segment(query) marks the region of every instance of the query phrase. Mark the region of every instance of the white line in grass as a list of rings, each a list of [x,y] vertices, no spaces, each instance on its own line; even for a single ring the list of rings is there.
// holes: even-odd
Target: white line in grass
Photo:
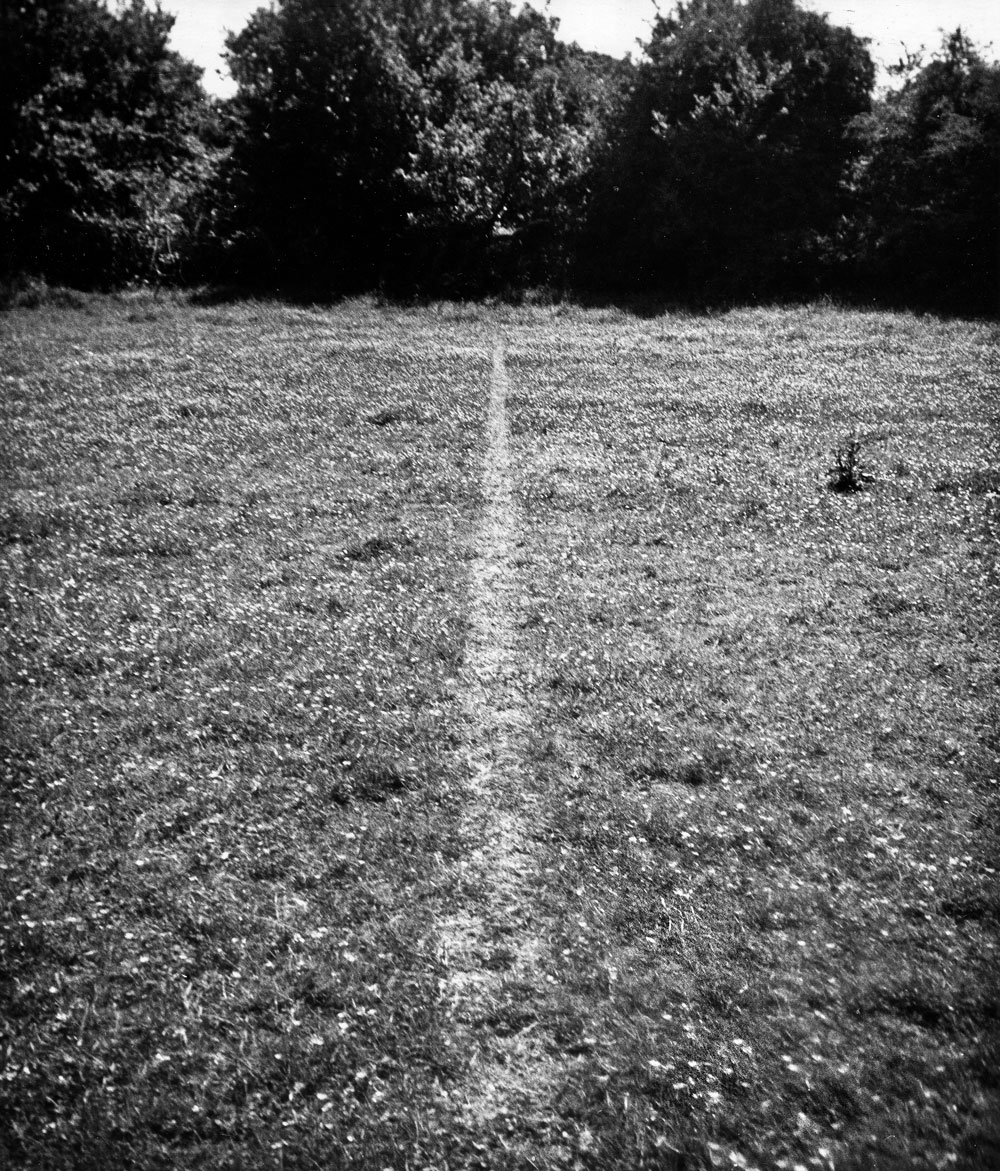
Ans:
[[[524,784],[524,757],[529,721],[517,658],[516,617],[518,609],[516,551],[522,526],[513,488],[507,404],[508,384],[502,343],[497,342],[493,354],[482,478],[483,503],[470,581],[470,629],[462,701],[468,722],[469,805],[465,814],[463,836],[475,844],[458,877],[460,888],[452,914],[439,925],[441,954],[448,971],[447,990],[456,1019],[468,1030],[472,1048],[467,1076],[456,1089],[456,1104],[469,1127],[486,1122],[503,1112],[540,1121],[548,1116],[555,1063],[530,1027],[501,1036],[481,1022],[503,1015],[505,981],[533,984],[543,950],[533,904],[537,860],[529,832],[534,803]]]

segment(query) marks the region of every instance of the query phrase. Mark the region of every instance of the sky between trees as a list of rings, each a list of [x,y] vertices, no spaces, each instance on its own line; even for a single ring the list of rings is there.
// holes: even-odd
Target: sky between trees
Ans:
[[[832,24],[849,26],[860,36],[872,38],[872,56],[883,66],[897,61],[904,49],[937,48],[941,41],[941,30],[948,32],[961,25],[973,42],[985,47],[992,44],[991,59],[1000,54],[1000,4],[992,0],[805,0],[801,6],[829,15]],[[177,16],[172,39],[173,48],[205,69],[204,84],[209,93],[228,97],[235,89],[220,58],[226,30],[240,31],[252,11],[268,5],[269,0],[164,0],[163,8]],[[648,40],[650,23],[656,11],[653,0],[550,0],[547,11],[560,20],[560,38],[616,56],[638,52],[636,40]],[[662,0],[660,7],[666,13],[672,6],[670,0]],[[543,0],[533,6],[543,9]]]

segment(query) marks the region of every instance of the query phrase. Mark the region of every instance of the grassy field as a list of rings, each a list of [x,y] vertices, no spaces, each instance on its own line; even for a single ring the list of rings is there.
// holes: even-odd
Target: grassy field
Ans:
[[[993,324],[816,307],[648,317],[572,308],[201,305],[137,295],[12,311],[0,319],[4,422],[0,1016],[0,1164],[16,1168],[713,1169],[859,1171],[1000,1167],[1000,771],[997,574],[1000,329]],[[530,971],[506,969],[502,940],[481,964],[498,975],[488,1013],[456,999],[441,924],[492,904],[466,867],[490,821],[469,817],[469,595],[489,448],[485,424],[496,341],[504,341],[517,545],[517,684],[529,725],[520,753],[533,855],[530,913],[543,948]],[[462,1108],[470,1077],[509,1036],[530,1036],[559,1075],[490,1113]],[[832,490],[831,469],[855,437],[859,492]]]

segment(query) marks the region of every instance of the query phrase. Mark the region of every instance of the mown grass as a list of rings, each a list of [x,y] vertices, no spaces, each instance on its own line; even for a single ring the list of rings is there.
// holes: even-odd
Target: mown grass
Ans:
[[[548,1011],[566,1018],[588,1057],[568,1079],[572,1137],[586,1166],[928,1167],[1000,1165],[997,1122],[998,741],[996,735],[997,329],[896,316],[804,309],[637,321],[531,320],[514,329],[510,360],[528,537],[525,648],[538,706],[532,755],[554,842],[552,906],[560,909],[559,990]],[[838,493],[834,452],[858,435],[866,490]]]
[[[4,515],[4,992],[3,1147],[12,1166],[334,1166],[357,1149],[364,1160],[391,1164],[398,1149],[420,1150],[436,1082],[454,1063],[442,1033],[429,898],[441,861],[454,853],[462,784],[453,685],[463,654],[467,530],[478,509],[476,466],[488,356],[472,332],[355,308],[332,314],[259,305],[196,311],[176,303],[91,301],[89,312],[14,314],[4,325],[7,479]]]
[[[690,1167],[828,1168],[993,1167],[998,1155],[996,602],[998,330],[989,324],[810,309],[632,319],[610,310],[208,306],[138,297],[10,313],[0,327],[5,429],[3,528],[2,1054],[0,1151],[12,1167]],[[533,982],[511,981],[490,1019],[469,1023],[447,995],[435,927],[461,891],[466,735],[459,699],[491,344],[498,331],[507,337],[514,459],[523,518],[522,688],[533,716],[528,773],[543,805],[536,919],[550,949]],[[534,1028],[565,1063],[559,1092],[519,1115],[463,1121],[456,1098],[482,1032]],[[858,436],[863,491],[831,491],[835,452]]]

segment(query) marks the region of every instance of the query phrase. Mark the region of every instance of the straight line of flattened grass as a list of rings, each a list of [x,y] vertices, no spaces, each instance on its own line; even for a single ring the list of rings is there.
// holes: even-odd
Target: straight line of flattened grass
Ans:
[[[525,509],[535,584],[526,605],[525,652],[543,696],[533,745],[539,792],[548,802],[560,980],[546,1011],[587,1056],[562,1097],[567,1149],[586,1166],[989,1167],[997,1160],[997,819],[995,498],[984,492],[939,490],[995,465],[990,395],[998,354],[988,329],[894,317],[788,311],[595,330],[590,322],[526,323],[512,350]],[[862,429],[877,482],[870,492],[842,499],[826,489],[831,446],[849,429]]]
[[[4,1155],[12,1166],[380,1165],[444,1142],[432,1125],[440,1081],[457,1062],[439,1006],[431,921],[437,869],[454,851],[461,788],[452,684],[465,645],[463,540],[478,501],[464,469],[478,443],[483,374],[471,349],[441,327],[349,307],[331,316],[255,305],[224,313],[163,307],[137,321],[109,303],[102,314],[14,316],[7,336],[9,465],[4,532],[3,972],[4,1032],[0,1089]],[[404,417],[380,424],[370,420],[401,406]]]

